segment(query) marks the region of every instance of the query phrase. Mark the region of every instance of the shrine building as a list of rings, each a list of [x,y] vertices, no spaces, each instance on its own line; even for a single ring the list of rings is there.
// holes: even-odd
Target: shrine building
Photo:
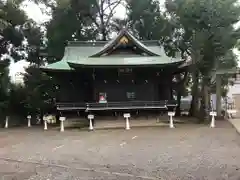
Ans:
[[[58,94],[56,98],[56,107],[58,111],[74,111],[79,112],[83,111],[91,112],[120,111],[124,112],[130,110],[144,111],[154,110],[165,111],[175,107],[177,102],[174,99],[174,93],[176,93],[179,81],[178,83],[175,76],[186,71],[185,60],[180,57],[176,58],[168,57],[165,52],[159,41],[140,41],[124,28],[119,34],[110,41],[101,41],[87,42],[79,41],[69,42],[65,49],[64,57],[59,61],[42,67],[42,70],[56,79],[57,83]]]

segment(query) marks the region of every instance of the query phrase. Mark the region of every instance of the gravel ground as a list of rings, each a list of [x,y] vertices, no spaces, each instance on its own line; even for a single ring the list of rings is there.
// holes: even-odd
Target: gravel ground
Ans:
[[[203,125],[178,125],[176,129],[171,129],[164,127],[138,128],[127,131],[119,129],[109,130],[100,130],[92,132],[73,130],[62,133],[52,130],[44,132],[40,129],[35,128],[27,129],[9,129],[0,131],[0,179],[7,180],[26,180],[30,179],[39,180],[62,180],[77,179],[84,180],[99,179],[136,180],[159,179],[170,180],[179,179],[183,180],[192,179],[200,180],[201,179],[220,180],[224,179],[229,180],[240,180],[240,137],[228,122],[217,122],[217,128],[213,129]]]

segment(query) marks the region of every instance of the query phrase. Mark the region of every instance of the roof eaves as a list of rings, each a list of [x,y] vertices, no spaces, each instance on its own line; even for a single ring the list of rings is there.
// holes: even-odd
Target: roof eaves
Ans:
[[[69,66],[74,68],[74,66],[115,66],[144,66],[163,65],[180,64],[184,63],[184,60],[180,59],[173,58],[169,58],[156,56],[157,57],[151,57],[145,58],[147,57],[137,58],[118,58],[113,61],[109,58],[90,58],[84,59],[80,61],[68,61]]]
[[[69,41],[68,44],[68,46],[72,46],[76,47],[77,46],[88,46],[92,47],[93,45],[93,47],[98,46],[103,46],[109,42],[107,41]]]
[[[45,71],[71,71],[73,70],[66,61],[60,61],[44,66],[42,66],[39,68]]]

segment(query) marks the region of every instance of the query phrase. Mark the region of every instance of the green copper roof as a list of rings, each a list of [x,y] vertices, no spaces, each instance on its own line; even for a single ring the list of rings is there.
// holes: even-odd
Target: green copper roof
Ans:
[[[60,61],[41,68],[43,69],[48,70],[72,70],[77,66],[140,66],[159,65],[167,65],[183,63],[184,61],[180,59],[166,57],[162,57],[157,56],[153,57],[128,57],[130,58],[117,57],[111,58],[111,57],[91,58],[79,58],[75,60],[64,61]]]
[[[73,57],[73,55],[77,57],[88,57],[95,53],[99,52],[102,47],[103,46],[97,46],[93,44],[86,44],[86,46],[80,46],[72,45],[72,44],[68,46],[65,49],[65,54],[63,58],[63,60],[66,60],[66,58]]]
[[[126,58],[122,57],[115,57],[113,58],[109,57],[91,58],[80,58],[77,60],[73,61],[69,61],[67,62],[71,65],[93,66],[124,66],[128,65],[129,66],[148,65],[158,65],[171,64],[183,62],[182,60],[169,58],[167,57],[162,57],[157,56],[153,57],[130,57]]]
[[[67,70],[72,70],[72,69],[67,62],[68,61],[58,61],[58,62],[47,65],[48,66],[41,67],[41,69],[50,70],[64,70],[62,71]]]
[[[47,70],[73,70],[75,66],[123,66],[128,65],[132,66],[143,65],[161,65],[174,64],[179,63],[184,61],[180,58],[173,58],[166,56],[164,49],[159,45],[158,41],[139,41],[129,33],[125,29],[119,33],[119,35],[111,41],[107,42],[108,41],[84,42],[79,41],[75,42],[69,42],[68,46],[65,49],[64,58],[60,61],[40,68]],[[137,54],[116,54],[112,55],[107,53],[113,51],[124,38],[127,38],[127,41],[132,43],[138,48],[145,52],[145,55]]]

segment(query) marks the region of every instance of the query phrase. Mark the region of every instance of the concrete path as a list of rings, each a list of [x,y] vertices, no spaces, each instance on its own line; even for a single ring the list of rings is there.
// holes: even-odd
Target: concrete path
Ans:
[[[238,118],[234,119],[228,119],[228,120],[233,126],[233,128],[234,126],[236,130],[240,135],[240,119]]]

